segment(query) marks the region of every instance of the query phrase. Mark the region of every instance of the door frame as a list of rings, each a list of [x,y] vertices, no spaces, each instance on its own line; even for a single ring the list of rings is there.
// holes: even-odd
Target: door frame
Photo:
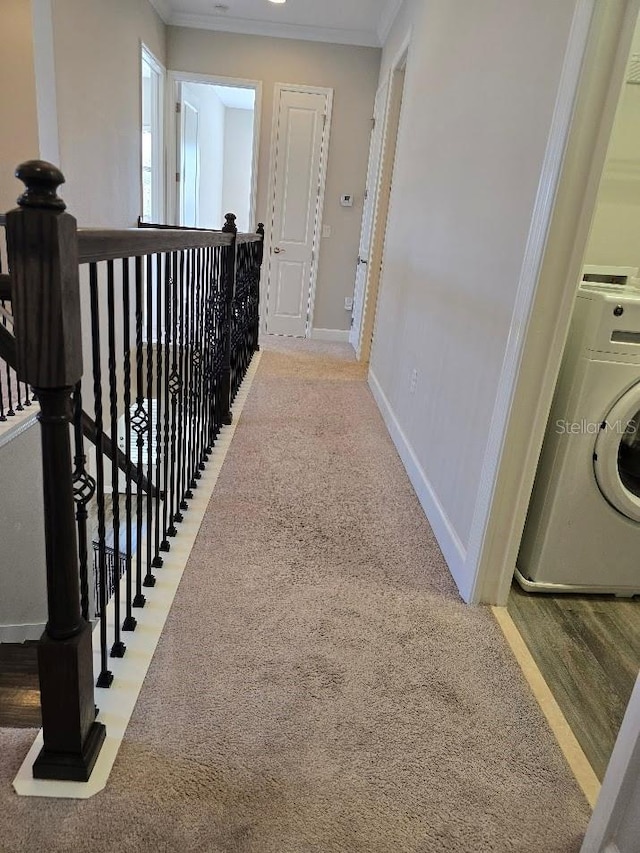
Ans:
[[[367,177],[371,166],[371,159],[376,150],[373,145],[375,133],[379,132],[376,125],[380,124],[380,133],[377,169],[371,180],[371,187],[367,184],[359,242],[359,250],[354,287],[354,310],[356,305],[358,277],[360,270],[361,244],[367,204],[370,196],[372,205],[367,264],[364,275],[362,302],[357,340],[352,340],[353,327],[349,332],[349,341],[356,353],[356,359],[361,360],[363,334],[367,317],[366,312],[374,276],[374,259],[377,255],[378,247],[377,232],[379,228],[378,216],[381,197],[382,179],[386,149],[388,119],[390,107],[390,77],[385,77],[377,89],[374,104],[373,128],[370,139],[369,158],[367,169]],[[375,105],[378,101],[381,97],[380,116],[375,115]],[[376,277],[380,278],[380,269]]]
[[[390,127],[391,111],[394,95],[394,77],[400,71],[405,70],[402,101],[404,103],[404,89],[406,85],[406,72],[409,60],[412,32],[410,28],[392,63],[384,80],[378,87],[377,93],[386,86],[386,96],[381,119],[383,123],[381,150],[378,172],[375,181],[375,196],[372,229],[369,252],[369,262],[366,277],[359,337],[356,353],[357,359],[369,363],[376,323],[378,298],[384,260],[384,248],[393,192],[393,178],[397,153],[397,142],[401,134],[403,118],[403,110],[401,104],[393,146],[393,158],[389,161],[390,147]],[[386,206],[385,216],[381,215],[383,206]]]
[[[578,0],[573,20],[515,304],[483,465],[465,563],[475,571],[464,597],[472,603],[506,605],[570,321],[618,102],[640,5],[640,0],[601,4],[596,0]]]
[[[182,83],[194,83],[254,89],[255,93],[254,116],[254,130],[252,164],[252,181],[250,201],[250,222],[257,228],[256,216],[260,138],[262,115],[262,82],[258,80],[168,70],[167,77],[165,114],[167,118],[165,130],[167,139],[166,200],[165,219],[168,224],[176,224],[178,212],[178,195],[176,184],[176,171],[178,167],[178,126],[176,104],[180,96],[180,87]]]
[[[269,165],[268,198],[267,221],[265,225],[265,257],[267,258],[265,284],[261,289],[260,301],[261,331],[267,334],[267,312],[269,292],[271,281],[271,264],[275,206],[276,174],[276,145],[279,122],[281,92],[288,91],[305,94],[317,94],[326,96],[327,112],[327,119],[324,127],[320,166],[320,189],[318,197],[318,213],[315,226],[313,245],[313,258],[311,269],[309,308],[306,325],[305,338],[310,338],[312,333],[317,283],[322,226],[328,165],[334,92],[333,88],[307,86],[303,84],[280,83],[276,82],[273,91],[273,110]]]
[[[159,77],[159,94],[157,108],[157,117],[156,129],[161,137],[154,141],[154,153],[158,161],[154,169],[152,180],[159,197],[159,202],[157,208],[161,215],[166,210],[167,191],[166,180],[166,103],[167,81],[167,71],[164,66],[143,40],[139,40],[140,66],[140,96],[139,119],[141,131],[143,127],[143,93],[142,64],[145,60]],[[140,185],[140,216],[143,212],[142,150],[140,147],[140,161],[139,165]]]
[[[621,836],[629,838],[630,832],[637,833],[637,816],[640,805],[640,676],[637,680],[629,702],[585,837],[580,853],[627,853],[628,847],[619,848],[617,843]]]
[[[177,148],[176,165],[181,177],[177,191],[176,217],[182,226],[185,221],[185,201],[186,193],[184,177],[186,170],[185,142],[187,117],[187,108],[193,112],[196,118],[196,127],[195,178],[196,196],[194,200],[195,204],[195,228],[199,226],[200,176],[200,109],[181,93],[181,102],[183,106],[180,116],[180,133],[176,140]]]

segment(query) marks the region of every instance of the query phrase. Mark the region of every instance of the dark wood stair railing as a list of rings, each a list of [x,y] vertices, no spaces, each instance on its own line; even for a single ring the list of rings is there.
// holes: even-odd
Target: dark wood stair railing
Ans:
[[[31,160],[16,171],[27,189],[6,219],[10,279],[0,280],[11,300],[15,338],[0,326],[0,358],[15,366],[20,380],[32,386],[39,399],[43,463],[48,623],[38,647],[44,746],[32,769],[35,777],[87,781],[106,735],[103,725],[96,721],[94,685],[107,689],[113,681],[107,658],[126,655],[123,633],[135,630],[147,598],[155,583],[154,571],[163,568],[163,553],[169,551],[222,426],[231,421],[231,404],[258,344],[259,285],[264,236],[262,225],[255,234],[237,234],[234,215],[228,214],[222,231],[173,229],[79,230],[56,191],[65,178],[54,165]],[[97,543],[100,671],[94,676],[89,602],[87,505],[91,500],[97,506]],[[81,291],[91,314],[91,389],[95,418],[88,418],[82,407],[83,386]],[[108,573],[107,525],[112,525],[113,561],[123,569]],[[87,436],[97,448],[90,473],[82,444]],[[120,420],[124,420],[124,452],[115,444]],[[121,505],[120,472],[125,473],[124,509]],[[111,500],[112,516],[106,514],[106,496]],[[88,270],[88,279],[80,276],[81,264]],[[113,605],[107,605],[113,585]]]

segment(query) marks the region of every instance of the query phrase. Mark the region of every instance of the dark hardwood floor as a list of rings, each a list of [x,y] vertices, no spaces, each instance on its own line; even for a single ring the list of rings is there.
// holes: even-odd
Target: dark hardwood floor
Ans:
[[[508,610],[599,779],[603,778],[640,666],[640,600],[617,599],[606,596],[558,596],[526,593],[514,582],[509,601]]]
[[[19,644],[3,643],[0,647],[0,727],[27,728],[39,728],[41,724],[40,705],[36,650],[36,644],[32,643]]]

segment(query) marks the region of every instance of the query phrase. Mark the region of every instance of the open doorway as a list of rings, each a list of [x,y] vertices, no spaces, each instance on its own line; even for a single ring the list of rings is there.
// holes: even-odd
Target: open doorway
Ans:
[[[198,228],[221,229],[227,212],[235,213],[238,230],[248,232],[255,228],[256,172],[259,132],[260,86],[257,82],[171,73],[174,107],[172,113],[175,124],[168,137],[175,142],[168,156],[173,166],[168,217],[178,225]]]
[[[640,23],[636,28],[610,139],[580,276],[576,282],[571,321],[517,561],[516,580],[509,597],[508,610],[599,782],[603,780],[640,667],[640,351]]]
[[[407,42],[402,48],[398,58],[392,66],[389,76],[381,85],[376,95],[368,165],[367,182],[354,290],[352,319],[349,340],[359,360],[368,362],[373,338],[379,286],[384,256],[384,247],[392,187],[397,142],[404,91],[406,65],[409,47]]]

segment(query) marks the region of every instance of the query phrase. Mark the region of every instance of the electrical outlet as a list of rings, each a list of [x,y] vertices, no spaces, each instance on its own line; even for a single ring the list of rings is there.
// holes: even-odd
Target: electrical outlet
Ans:
[[[409,391],[412,396],[415,392],[417,387],[418,373],[417,369],[414,368],[412,371],[410,380]]]
[[[349,311],[353,310],[353,298],[346,297],[344,301],[344,306],[345,310]]]
[[[327,238],[331,237],[331,226],[329,225],[323,225],[322,232],[322,236],[323,238]]]

